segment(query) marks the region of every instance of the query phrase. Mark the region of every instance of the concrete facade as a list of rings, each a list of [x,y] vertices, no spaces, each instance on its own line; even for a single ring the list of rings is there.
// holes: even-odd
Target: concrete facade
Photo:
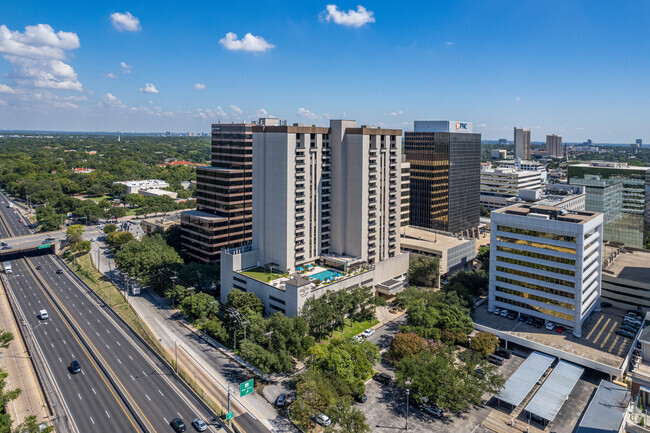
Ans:
[[[531,158],[531,147],[530,130],[517,128],[515,126],[514,131],[514,158],[519,159],[526,160]]]
[[[549,206],[519,204],[491,212],[490,284],[489,289],[489,310],[499,307],[536,317],[572,328],[574,336],[580,337],[583,323],[591,311],[600,309],[602,258],[602,214],[592,212],[572,211]]]

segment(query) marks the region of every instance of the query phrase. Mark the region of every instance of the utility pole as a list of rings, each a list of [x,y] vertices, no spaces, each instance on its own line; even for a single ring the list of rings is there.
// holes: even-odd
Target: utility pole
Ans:
[[[230,384],[231,383],[227,382],[227,392],[228,408],[228,412],[229,414],[231,410],[230,401],[230,395],[231,397],[230,390]],[[231,422],[232,421],[228,420],[228,424],[230,427]]]
[[[265,335],[268,337],[268,347],[269,353],[271,350],[271,335],[272,335],[274,331],[270,331],[264,334]]]
[[[408,423],[409,411],[409,407],[410,381],[405,381],[406,393],[406,424],[405,428],[407,432],[408,430]]]
[[[172,283],[172,287],[175,294],[175,282],[177,278],[176,276],[171,276],[173,277],[170,277]],[[172,309],[175,309],[175,296],[172,296]]]

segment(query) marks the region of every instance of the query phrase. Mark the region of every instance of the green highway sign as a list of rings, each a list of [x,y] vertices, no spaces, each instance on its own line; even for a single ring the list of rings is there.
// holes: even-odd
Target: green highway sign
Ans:
[[[42,244],[38,246],[38,249],[42,249],[51,247],[51,245],[49,244]]]
[[[253,392],[254,384],[253,378],[249,380],[240,384],[240,397],[243,397]]]
[[[234,411],[231,411],[226,414],[226,419],[225,417],[226,421],[227,421],[233,418],[234,416]]]

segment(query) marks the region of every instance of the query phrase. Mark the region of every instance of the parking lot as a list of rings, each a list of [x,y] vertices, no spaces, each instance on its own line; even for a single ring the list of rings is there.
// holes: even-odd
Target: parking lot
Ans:
[[[386,385],[370,380],[366,385],[366,393],[368,400],[364,403],[356,403],[358,407],[365,413],[372,432],[392,432],[405,429],[406,401],[406,396],[404,391],[393,384]],[[409,431],[418,432],[427,432],[456,433],[460,432],[475,433],[489,433],[481,424],[491,410],[489,406],[473,407],[464,412],[457,415],[447,413],[440,419],[429,416],[410,405]],[[499,369],[505,380],[515,371],[525,358],[515,353],[511,359],[505,361]],[[484,399],[489,400],[492,395],[486,395]],[[386,366],[376,369],[384,371]]]
[[[512,320],[489,313],[486,302],[476,308],[471,315],[475,323],[533,342],[602,363],[615,368],[621,368],[624,358],[631,348],[632,340],[618,335],[616,331],[623,320],[625,311],[613,308],[604,308],[599,312],[593,312],[583,325],[582,338],[575,337],[569,330],[561,334],[541,328],[537,328],[517,320]]]

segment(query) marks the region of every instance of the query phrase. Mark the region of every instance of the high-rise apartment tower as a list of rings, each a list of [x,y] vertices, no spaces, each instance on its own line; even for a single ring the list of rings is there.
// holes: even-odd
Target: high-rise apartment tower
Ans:
[[[521,129],[514,127],[514,159],[529,160],[531,157],[531,147],[530,130],[525,129]]]

